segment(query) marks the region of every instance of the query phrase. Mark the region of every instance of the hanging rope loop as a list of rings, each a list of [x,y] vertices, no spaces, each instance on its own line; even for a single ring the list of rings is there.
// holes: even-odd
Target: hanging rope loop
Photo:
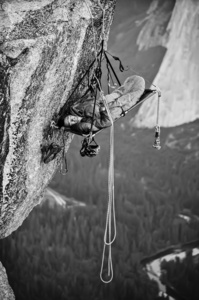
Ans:
[[[109,283],[112,281],[113,277],[112,256],[111,247],[116,238],[116,224],[115,209],[114,188],[114,125],[113,121],[106,99],[102,90],[101,89],[100,94],[101,98],[106,109],[109,119],[111,123],[110,132],[110,154],[109,161],[108,182],[108,204],[107,211],[105,228],[104,237],[104,243],[101,266],[100,275],[101,280],[105,283]],[[105,280],[103,277],[103,273],[105,262],[105,255],[106,247],[108,247],[108,256],[107,260],[108,266],[107,265],[108,270],[107,274],[109,279]],[[113,224],[113,231],[112,228],[112,222]]]
[[[103,274],[104,267],[105,255],[106,245],[104,244],[102,257],[102,261],[100,273],[100,278],[103,283],[107,283],[106,284],[111,282],[113,278],[113,270],[112,259],[111,246],[109,246],[108,253],[108,258],[107,265],[108,271],[106,277],[108,274],[108,280],[104,279]]]

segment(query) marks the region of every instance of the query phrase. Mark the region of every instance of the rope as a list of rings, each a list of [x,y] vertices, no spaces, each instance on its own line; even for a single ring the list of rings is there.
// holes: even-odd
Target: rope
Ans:
[[[104,42],[104,10],[100,1],[101,0],[98,0],[98,4],[102,10],[102,39],[100,55],[100,59],[98,60],[98,56],[99,54],[97,52],[96,38],[95,34],[94,25],[93,19],[94,19],[89,5],[87,1],[88,0],[85,0],[85,3],[89,12],[90,16],[91,16],[92,24],[93,38],[95,50],[95,60],[98,61],[98,69],[99,68],[101,69],[102,56],[104,51],[103,52]],[[92,132],[93,127],[94,123],[95,112],[97,97],[97,87],[95,91],[95,96],[93,112],[92,119],[91,127],[89,135],[89,141],[91,142],[93,137]],[[99,90],[101,89],[101,78],[97,78],[96,74],[94,74],[95,77],[98,84]]]
[[[116,237],[116,224],[115,213],[114,190],[114,127],[112,117],[110,113],[109,108],[106,102],[101,86],[100,78],[98,78],[94,73],[98,85],[103,102],[108,114],[108,116],[111,122],[110,137],[110,154],[109,163],[108,186],[108,205],[107,212],[105,229],[104,238],[104,244],[102,257],[102,261],[100,273],[100,277],[103,283],[107,283],[111,282],[113,278],[112,254],[111,250],[111,246],[114,241]],[[104,27],[104,21],[105,9],[103,9],[101,2],[98,0],[98,4],[102,10],[102,46],[100,58],[97,65],[101,67],[102,55],[104,53],[103,49],[105,32]],[[108,246],[109,250],[108,259],[108,276],[111,278],[108,280],[104,280],[102,275],[105,257],[106,246]],[[91,16],[92,22],[93,36],[95,47],[95,55],[97,60],[98,56],[96,46],[96,42],[94,30],[93,17],[89,6],[86,0],[85,1],[86,5],[89,12]],[[93,137],[92,133],[95,111],[96,104],[97,92],[95,92],[95,99],[93,111],[93,115],[90,133],[89,135],[89,139],[91,142]],[[113,217],[114,235],[111,239],[112,232],[111,228],[112,226],[112,214],[113,212]],[[116,77],[117,81],[119,81],[116,74],[112,69]],[[109,59],[106,57],[107,61]],[[112,67],[110,63],[108,64]]]
[[[158,86],[156,86],[156,87],[158,94],[157,109],[156,125],[157,126],[159,126],[159,118],[160,104],[161,92]]]
[[[155,149],[159,150],[161,149],[160,140],[160,132],[159,117],[160,104],[161,92],[159,88],[158,87],[156,88],[158,93],[157,109],[156,121],[155,132],[155,140],[153,146]]]
[[[90,142],[92,139],[92,131],[94,123],[95,115],[95,111],[97,99],[97,88],[95,91],[95,98],[94,103],[92,116],[92,120],[91,127],[89,135],[90,135]],[[95,78],[97,78],[96,75]]]
[[[97,100],[97,89],[99,89],[99,91],[102,91],[101,84],[101,74],[102,76],[101,68],[102,58],[103,54],[104,40],[102,40],[101,47],[100,55],[100,59],[98,61],[98,65],[97,67],[98,71],[97,73],[99,74],[96,74],[96,70],[94,71],[94,75],[93,75],[96,81],[96,84],[94,94],[95,92],[94,99],[94,104],[92,116],[92,120],[90,132],[88,135],[89,137],[89,141],[90,143],[93,139],[93,136],[92,131],[94,123],[95,115],[95,111]]]
[[[116,237],[116,222],[115,211],[114,188],[114,123],[105,97],[101,87],[101,83],[95,74],[95,78],[97,82],[100,91],[100,95],[107,112],[110,122],[111,120],[110,137],[110,152],[109,161],[108,184],[108,204],[107,211],[105,228],[104,237],[104,245],[103,249],[101,266],[100,273],[100,278],[103,283],[109,283],[112,281],[113,277],[112,255],[111,246],[114,241],[115,241]],[[103,271],[105,258],[105,254],[106,246],[108,246],[108,276],[111,279],[107,280],[103,279]],[[91,129],[89,136],[89,140],[92,140],[93,136],[92,134],[92,130]],[[114,234],[112,239],[112,217],[113,219],[113,232]],[[96,99],[95,98],[94,108],[96,103]]]
[[[100,92],[100,93],[109,118],[111,122],[110,135],[110,153],[109,162],[108,183],[108,204],[107,211],[105,228],[104,237],[104,244],[102,258],[101,268],[100,273],[100,277],[101,281],[105,283],[109,283],[113,280],[113,276],[112,255],[111,248],[113,242],[115,241],[116,237],[116,225],[115,210],[114,189],[114,125],[113,121],[108,105],[104,96],[103,91]],[[111,279],[107,280],[103,279],[103,271],[104,267],[105,255],[106,246],[108,246],[108,276]],[[112,218],[113,220],[113,238],[112,235]]]

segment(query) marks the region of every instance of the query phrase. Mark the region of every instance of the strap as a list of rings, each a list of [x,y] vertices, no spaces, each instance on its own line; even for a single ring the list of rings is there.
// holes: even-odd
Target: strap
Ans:
[[[153,146],[155,149],[159,150],[161,149],[160,140],[160,132],[159,117],[160,104],[161,92],[159,88],[157,87],[158,96],[157,105],[157,114],[156,119],[155,134],[155,140]]]
[[[90,71],[91,69],[97,60],[97,59],[101,54],[102,50],[101,48],[97,55],[89,66],[85,73],[84,74],[80,79],[77,84],[68,98],[66,102],[61,109],[60,113],[59,114],[59,118],[61,118],[65,113],[65,111],[68,105],[68,102],[72,97],[77,90],[78,88],[81,84],[84,79],[88,74],[89,77]],[[86,95],[89,91],[89,89],[87,89],[84,95]]]
[[[115,72],[115,71],[112,66],[107,55],[105,51],[104,50],[104,55],[106,59],[108,65],[111,69],[111,70],[113,73],[116,79],[119,86],[121,86],[121,84],[116,73]]]
[[[92,133],[95,117],[95,111],[97,99],[97,89],[95,92],[94,104],[92,116],[92,120],[90,132],[90,135],[92,135]]]

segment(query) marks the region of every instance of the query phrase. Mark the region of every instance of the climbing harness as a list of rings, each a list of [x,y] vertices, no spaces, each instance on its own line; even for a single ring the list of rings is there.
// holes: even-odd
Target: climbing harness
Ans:
[[[104,237],[104,244],[102,256],[102,260],[100,273],[100,277],[102,282],[107,283],[111,282],[113,278],[113,274],[112,257],[111,247],[116,237],[116,224],[115,211],[114,188],[114,125],[112,117],[101,87],[101,78],[102,74],[101,67],[102,57],[103,53],[106,59],[108,79],[108,93],[110,93],[109,87],[111,78],[113,82],[109,68],[109,65],[119,85],[121,85],[117,76],[114,70],[111,65],[104,49],[104,16],[105,12],[100,1],[98,0],[98,4],[102,11],[102,43],[99,63],[98,67],[94,73],[94,77],[96,86],[100,92],[100,95],[105,107],[110,121],[111,121],[110,136],[110,155],[109,162],[108,185],[108,206],[107,210],[106,223]],[[95,97],[91,127],[89,137],[84,139],[82,143],[82,148],[80,152],[82,156],[82,152],[88,156],[94,152],[95,156],[99,151],[99,146],[97,145],[92,146],[91,144],[94,140],[92,132],[94,121],[95,110],[97,98],[97,91]],[[108,248],[108,280],[103,279],[103,273],[106,245]],[[114,234],[112,239],[112,215],[113,213],[113,218]],[[93,26],[93,17],[91,13],[92,23]],[[95,58],[97,61],[97,53]],[[93,32],[94,34],[94,27]]]

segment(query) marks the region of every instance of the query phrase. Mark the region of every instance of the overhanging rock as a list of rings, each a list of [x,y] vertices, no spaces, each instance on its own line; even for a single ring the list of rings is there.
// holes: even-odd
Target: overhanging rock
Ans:
[[[6,271],[2,264],[1,263],[0,261],[0,300],[13,300],[15,299],[14,294],[8,282]]]
[[[4,0],[0,7],[0,141],[0,150],[1,154],[0,169],[0,208],[1,212],[0,223],[0,237],[5,237],[18,228],[29,213],[42,199],[43,192],[60,164],[62,153],[58,155],[56,159],[46,165],[41,160],[41,145],[48,142],[48,131],[52,118],[60,111],[74,87],[93,59],[95,51],[94,42],[94,34],[97,48],[99,50],[102,34],[102,11],[97,0],[44,0],[40,1],[16,0]],[[105,10],[105,40],[107,38],[115,6],[115,0],[100,0]],[[58,132],[53,140],[59,145],[63,146],[62,132]],[[72,134],[65,134],[65,150],[67,150],[72,139]]]

